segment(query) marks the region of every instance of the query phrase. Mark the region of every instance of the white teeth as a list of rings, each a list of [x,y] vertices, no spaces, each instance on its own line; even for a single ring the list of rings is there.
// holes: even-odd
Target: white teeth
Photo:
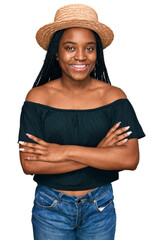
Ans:
[[[72,67],[79,68],[83,68],[87,66],[88,65],[72,65]]]

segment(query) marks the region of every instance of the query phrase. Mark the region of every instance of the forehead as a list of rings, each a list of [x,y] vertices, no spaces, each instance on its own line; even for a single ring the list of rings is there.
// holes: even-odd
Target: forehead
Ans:
[[[61,39],[61,41],[68,41],[79,42],[84,40],[86,42],[96,42],[96,39],[94,34],[91,30],[84,28],[70,28],[65,30]]]

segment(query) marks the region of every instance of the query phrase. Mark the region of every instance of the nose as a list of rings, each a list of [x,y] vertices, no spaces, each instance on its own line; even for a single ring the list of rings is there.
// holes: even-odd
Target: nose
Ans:
[[[82,61],[86,60],[86,54],[84,50],[82,49],[78,49],[75,53],[74,57],[76,61],[77,60]]]

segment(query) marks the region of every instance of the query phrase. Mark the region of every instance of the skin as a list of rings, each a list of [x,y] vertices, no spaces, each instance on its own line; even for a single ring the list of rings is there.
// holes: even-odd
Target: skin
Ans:
[[[94,67],[96,59],[96,41],[94,35],[90,30],[81,28],[72,28],[65,31],[61,39],[57,56],[62,72],[62,78],[47,83],[41,86],[32,89],[27,95],[26,100],[39,103],[57,108],[66,109],[89,109],[96,108],[115,101],[122,98],[126,98],[125,93],[120,89],[90,77],[90,73]],[[127,129],[123,128],[117,129],[120,123],[118,123],[112,127],[96,148],[70,145],[62,145],[54,143],[48,143],[31,135],[27,136],[39,144],[25,143],[21,143],[19,148],[24,149],[20,151],[20,158],[23,170],[27,174],[55,174],[73,171],[79,169],[89,166],[101,169],[110,170],[135,170],[139,161],[139,156],[138,139],[131,139],[127,141]],[[59,190],[69,195],[82,196],[92,189],[88,190],[80,191],[67,191]],[[86,65],[86,68],[82,71],[77,71],[80,69],[74,69],[73,65],[79,65],[77,64]]]

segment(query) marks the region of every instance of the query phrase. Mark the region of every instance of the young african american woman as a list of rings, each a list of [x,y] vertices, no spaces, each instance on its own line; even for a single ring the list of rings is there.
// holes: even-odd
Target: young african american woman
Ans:
[[[43,66],[32,88],[28,93],[22,108],[19,133],[20,155],[22,167],[25,173],[34,175],[34,179],[37,183],[34,205],[32,211],[32,219],[34,236],[36,240],[52,239],[61,240],[78,239],[89,240],[94,239],[113,240],[115,235],[116,221],[116,216],[113,198],[112,182],[118,179],[119,170],[135,170],[139,161],[139,152],[138,139],[145,136],[134,110],[125,93],[119,88],[111,85],[104,62],[102,41],[98,33],[90,27],[67,26],[63,29],[58,29],[51,38]],[[66,6],[82,7],[91,10],[88,6],[75,4]]]

